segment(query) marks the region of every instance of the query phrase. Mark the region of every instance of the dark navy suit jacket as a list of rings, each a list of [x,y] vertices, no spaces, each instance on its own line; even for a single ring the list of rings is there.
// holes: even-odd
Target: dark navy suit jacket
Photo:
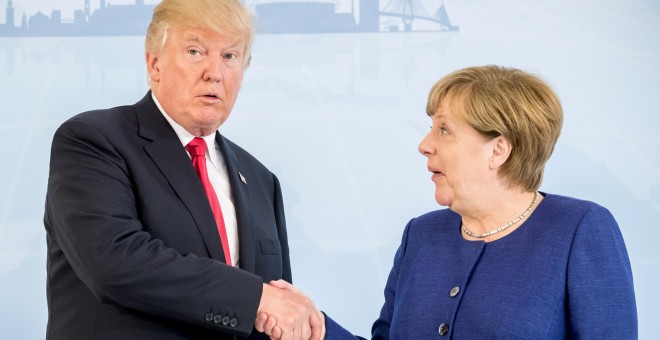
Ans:
[[[237,217],[240,249],[240,269],[225,265],[223,252],[211,209],[200,181],[181,142],[148,94],[134,105],[82,113],[65,122],[56,132],[53,140],[44,221],[47,233],[48,257],[48,339],[218,339],[250,336],[261,295],[263,282],[281,278],[292,281],[281,193],[277,178],[251,155],[218,133],[216,138],[226,163]]]
[[[594,203],[556,195],[544,194],[545,198],[522,226],[507,236],[493,242],[467,241],[460,235],[461,217],[448,209],[431,212],[411,220],[406,228],[385,288],[385,302],[380,316],[372,328],[372,339],[637,339],[637,318],[632,273],[625,245],[616,221],[608,210]],[[326,318],[327,332],[325,340],[356,339],[330,318]]]

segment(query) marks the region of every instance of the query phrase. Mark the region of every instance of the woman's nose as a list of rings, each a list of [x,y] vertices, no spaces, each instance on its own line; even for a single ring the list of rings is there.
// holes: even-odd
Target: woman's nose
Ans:
[[[434,149],[431,142],[430,141],[430,136],[431,132],[429,132],[422,140],[419,145],[418,147],[418,151],[423,155],[427,157],[433,154],[434,150]]]

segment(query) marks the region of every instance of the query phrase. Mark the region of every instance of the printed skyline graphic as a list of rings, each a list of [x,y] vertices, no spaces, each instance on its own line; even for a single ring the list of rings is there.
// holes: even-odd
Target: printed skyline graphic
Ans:
[[[421,4],[421,0],[390,0],[381,8],[379,0],[365,0],[353,1],[349,12],[337,12],[336,3],[329,0],[305,1],[270,1],[253,5],[258,23],[258,33],[267,34],[287,34],[373,32],[450,31],[458,31],[458,26],[452,25],[443,2],[435,11],[430,12]],[[39,11],[33,14],[15,12],[14,1],[8,0],[5,8],[6,16],[5,22],[0,24],[0,37],[86,36],[124,36],[143,35],[151,18],[155,5],[144,4],[144,0],[137,0],[131,5],[112,5],[103,0],[98,0],[98,8],[92,10],[90,0],[81,0],[83,8],[75,10],[72,18],[68,18],[57,8],[47,15]]]

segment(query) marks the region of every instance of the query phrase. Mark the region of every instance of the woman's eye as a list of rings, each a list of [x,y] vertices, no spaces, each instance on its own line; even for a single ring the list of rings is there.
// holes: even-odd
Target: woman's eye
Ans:
[[[443,135],[448,133],[448,131],[446,127],[440,127],[440,133],[443,134]]]
[[[236,55],[232,53],[226,53],[224,57],[229,60],[237,58],[236,57]]]

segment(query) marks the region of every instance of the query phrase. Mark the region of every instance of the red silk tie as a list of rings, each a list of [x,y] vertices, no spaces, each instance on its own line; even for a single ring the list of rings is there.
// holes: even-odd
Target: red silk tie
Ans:
[[[185,148],[192,155],[192,162],[195,169],[200,178],[207,195],[216,223],[221,240],[222,246],[227,264],[232,265],[227,235],[221,208],[219,201],[209,179],[207,171],[205,153],[206,155],[207,145],[205,140],[199,137],[195,137]]]

